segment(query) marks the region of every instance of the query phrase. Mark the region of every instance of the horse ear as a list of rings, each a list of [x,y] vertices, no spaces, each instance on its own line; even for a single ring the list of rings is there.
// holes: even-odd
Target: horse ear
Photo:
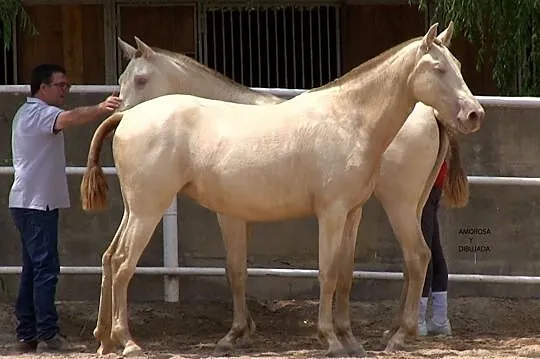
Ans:
[[[451,41],[453,34],[454,28],[454,24],[451,20],[447,28],[440,34],[437,37],[445,47],[450,47]]]
[[[132,46],[125,42],[119,37],[117,39],[120,47],[124,56],[127,60],[130,60],[136,56],[137,50]]]
[[[138,51],[142,54],[143,57],[150,57],[154,55],[155,53],[153,49],[149,46],[147,45],[137,37],[136,36],[134,37],[137,44]]]
[[[432,45],[437,33],[438,23],[434,23],[430,28],[422,40],[421,49],[426,52],[430,49]]]

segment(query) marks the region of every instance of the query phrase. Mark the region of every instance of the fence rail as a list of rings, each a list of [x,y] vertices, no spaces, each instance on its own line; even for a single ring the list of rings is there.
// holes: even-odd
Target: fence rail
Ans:
[[[177,223],[177,203],[175,199],[164,215],[163,225],[164,255],[164,267],[137,267],[135,273],[143,275],[161,275],[165,277],[164,301],[177,302],[179,298],[178,276],[225,276],[225,269],[214,267],[188,267],[178,266],[177,254],[178,250]],[[540,277],[532,276],[513,276],[469,274],[449,274],[449,280],[459,282],[503,283],[524,284],[540,284]],[[477,96],[477,98],[483,105],[525,108],[540,108],[540,98],[532,97],[511,97]],[[469,182],[475,185],[499,185],[540,186],[540,178],[518,177],[468,176]],[[314,278],[318,276],[318,270],[312,269],[249,268],[248,275],[253,276],[288,277]],[[403,274],[399,272],[382,272],[354,271],[353,275],[355,279],[403,280]],[[118,86],[100,85],[76,85],[71,88],[71,92],[80,93],[105,93],[118,92]],[[101,274],[102,267],[76,266],[64,266],[59,270],[63,274],[67,275],[86,274]],[[259,88],[252,88],[257,91],[270,93],[287,98],[297,96],[306,90],[299,89]],[[0,87],[0,92],[17,94],[29,92],[29,85],[4,85]],[[0,267],[0,274],[17,274],[21,272],[21,266]],[[82,175],[86,167],[67,167],[65,172],[69,175]],[[0,174],[8,175],[13,174],[13,167],[0,167]],[[116,175],[115,167],[103,167],[104,174]]]

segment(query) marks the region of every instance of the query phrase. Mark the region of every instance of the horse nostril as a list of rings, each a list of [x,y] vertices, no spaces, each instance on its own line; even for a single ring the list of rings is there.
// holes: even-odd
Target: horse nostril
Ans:
[[[473,112],[470,112],[467,119],[469,120],[467,121],[478,121],[480,119],[480,115],[475,111],[471,111]]]

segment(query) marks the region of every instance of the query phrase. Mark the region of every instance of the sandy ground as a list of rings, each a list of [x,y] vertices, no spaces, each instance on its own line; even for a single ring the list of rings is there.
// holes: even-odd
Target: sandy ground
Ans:
[[[383,352],[384,347],[380,339],[384,330],[389,326],[397,307],[397,301],[357,302],[352,303],[352,316],[354,333],[364,345],[369,357],[388,358],[522,358],[540,357],[540,300],[515,300],[488,298],[458,298],[450,300],[449,306],[454,333],[453,337],[428,337],[408,342],[404,351],[388,354]],[[231,305],[227,302],[215,301],[195,304],[181,303],[130,303],[130,323],[133,337],[143,348],[148,358],[189,358],[212,357],[214,345],[228,330],[232,317]],[[248,358],[283,357],[295,358],[324,357],[325,350],[316,339],[317,301],[292,301],[260,302],[251,299],[248,304],[258,328],[249,347],[238,349],[233,356]],[[61,302],[58,306],[62,329],[72,343],[80,347],[77,351],[65,354],[19,355],[13,354],[14,328],[13,305],[0,303],[0,356],[7,358],[97,358],[95,351],[98,345],[92,336],[97,314],[97,302]],[[105,359],[119,358],[117,354],[108,354]]]

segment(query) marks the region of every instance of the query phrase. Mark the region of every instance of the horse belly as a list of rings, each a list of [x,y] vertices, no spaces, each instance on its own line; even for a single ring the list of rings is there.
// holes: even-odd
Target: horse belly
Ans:
[[[203,179],[189,183],[184,190],[186,194],[203,206],[213,211],[221,213],[237,218],[249,221],[272,221],[306,216],[313,213],[312,196],[305,183],[277,179],[272,176],[259,175],[255,176],[222,176],[216,177],[207,174]]]

